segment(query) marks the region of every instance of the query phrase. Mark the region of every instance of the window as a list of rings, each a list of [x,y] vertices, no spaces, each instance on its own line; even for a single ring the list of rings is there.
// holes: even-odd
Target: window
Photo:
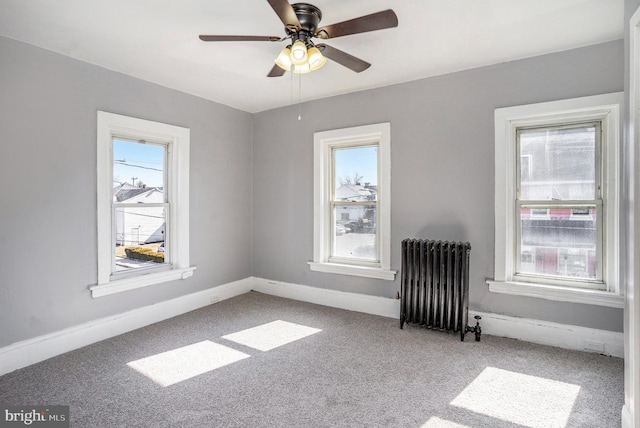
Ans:
[[[309,263],[311,270],[393,280],[396,272],[390,269],[390,123],[379,124],[314,133],[314,260]]]
[[[621,93],[500,109],[496,109],[495,186],[495,279],[487,281],[491,291],[565,301],[620,307],[623,301],[620,295],[618,262],[619,250],[619,186],[619,105],[623,102]]]
[[[333,185],[330,194],[330,201],[332,217],[330,228],[334,231],[330,235],[331,242],[329,246],[329,261],[341,263],[379,263],[379,257],[377,237],[377,210],[378,206],[377,193],[378,145],[366,145],[364,146],[332,147],[332,177]]]
[[[98,112],[98,161],[97,165],[98,175],[98,284],[90,288],[93,298],[127,290],[191,276],[194,268],[189,266],[189,227],[188,223],[189,203],[189,129],[103,112]]]
[[[167,213],[170,209],[168,194],[164,191],[167,187],[166,161],[168,152],[168,144],[148,141],[134,141],[112,136],[112,155],[113,205],[112,212],[115,237],[113,249],[112,274],[139,271],[156,268],[167,263],[170,258],[171,245],[166,245],[165,238],[167,230]]]
[[[533,255],[533,263],[515,265],[515,276],[524,279],[550,278],[560,280],[581,279],[573,285],[587,288],[604,289],[605,285],[602,279],[602,265],[603,247],[597,244],[602,233],[601,217],[603,197],[600,168],[601,164],[601,120],[584,123],[574,123],[550,126],[516,127],[516,148],[521,154],[520,159],[526,156],[533,160],[526,168],[526,174],[521,162],[516,167],[516,202],[517,228],[516,253],[526,252]],[[579,221],[571,214],[575,211],[593,211],[596,215]],[[537,167],[530,169],[531,163]],[[516,254],[517,260],[523,259]]]

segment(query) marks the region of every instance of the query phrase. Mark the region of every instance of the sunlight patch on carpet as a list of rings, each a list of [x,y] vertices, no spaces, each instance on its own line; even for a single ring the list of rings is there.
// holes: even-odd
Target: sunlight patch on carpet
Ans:
[[[430,418],[427,422],[419,428],[471,428],[471,427],[446,420],[434,416]]]
[[[127,363],[128,366],[164,387],[169,386],[250,357],[246,354],[225,346],[209,341],[204,341]]]
[[[478,413],[531,428],[552,427],[565,427],[580,390],[580,386],[548,379],[499,369],[488,367],[449,404]]]
[[[280,320],[279,320],[224,336],[222,338],[259,350],[264,351],[268,351],[311,335],[322,331],[322,330]]]

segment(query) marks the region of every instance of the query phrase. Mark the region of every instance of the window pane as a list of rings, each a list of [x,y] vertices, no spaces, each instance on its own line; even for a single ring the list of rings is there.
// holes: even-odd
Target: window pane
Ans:
[[[377,146],[368,146],[366,147],[360,147],[340,149],[334,149],[333,153],[334,157],[334,165],[335,201],[368,201],[377,199],[377,168],[378,162],[377,158],[378,152]]]
[[[114,202],[155,203],[161,203],[166,201],[163,191],[165,184],[165,166],[166,146],[160,145],[143,143],[119,139],[113,139],[113,184]],[[155,192],[148,192],[155,189]]]
[[[114,221],[115,227],[115,258],[116,272],[126,270],[144,267],[155,267],[160,263],[164,263],[166,226],[166,209],[162,207],[141,207],[117,207],[114,211],[115,217]]]
[[[596,126],[582,126],[573,128],[522,130],[520,134],[520,200],[595,200],[596,162]]]
[[[334,208],[334,216],[335,222],[333,226],[333,257],[350,258],[361,259],[369,261],[377,261],[378,257],[376,234],[377,220],[377,212],[376,205],[336,205]]]
[[[565,207],[548,207],[548,216],[544,217],[535,215],[536,208],[522,207],[521,212],[521,248],[520,273],[548,275],[570,278],[582,278],[595,279],[597,274],[596,243],[596,206],[575,208]]]

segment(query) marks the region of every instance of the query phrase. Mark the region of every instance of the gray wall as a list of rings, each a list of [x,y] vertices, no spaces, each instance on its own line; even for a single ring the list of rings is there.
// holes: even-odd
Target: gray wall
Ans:
[[[237,110],[139,80],[4,38],[0,38],[0,125],[1,133],[0,178],[0,347],[22,340],[250,276],[251,218],[251,115]],[[198,267],[192,278],[95,299],[91,298],[87,287],[97,282],[96,225],[96,110],[102,110],[191,128],[190,219],[191,235],[190,240],[191,262]]]
[[[399,270],[399,241],[410,236],[471,241],[472,245],[471,302],[472,309],[617,331],[622,331],[622,310],[487,293],[484,278],[493,276],[493,114],[494,108],[618,91],[623,89],[623,45],[621,41],[311,102],[302,105],[303,121],[297,121],[297,107],[282,108],[253,115],[0,37],[0,121],[2,152],[0,159],[0,347],[23,340],[254,275],[270,279],[392,298],[400,283],[310,272],[306,262],[312,258],[313,179],[312,140],[316,131],[389,121],[392,126],[392,267]],[[96,110],[108,111],[191,128],[191,263],[199,268],[191,278],[92,300],[86,287],[96,283]]]
[[[494,247],[494,108],[614,92],[623,90],[623,41],[616,41],[599,45],[512,62],[302,104],[303,121],[297,121],[297,106],[255,113],[253,131],[253,276],[331,289],[393,298],[399,289],[399,278],[394,282],[315,272],[310,271],[307,263],[313,255],[313,132],[381,122],[391,122],[392,202],[392,268],[400,270],[400,240],[411,237],[469,241],[472,245],[470,279],[470,307],[476,310],[622,332],[623,310],[490,293],[484,279],[493,277]]]

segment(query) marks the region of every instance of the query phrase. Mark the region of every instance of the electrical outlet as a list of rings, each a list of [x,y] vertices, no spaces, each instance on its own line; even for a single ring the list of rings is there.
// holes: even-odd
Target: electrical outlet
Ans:
[[[584,340],[583,344],[583,348],[586,350],[593,351],[601,353],[605,353],[605,344],[602,342],[595,341],[591,340]]]
[[[220,301],[220,299],[219,295],[212,295],[210,299],[210,302],[211,304],[216,303]]]

